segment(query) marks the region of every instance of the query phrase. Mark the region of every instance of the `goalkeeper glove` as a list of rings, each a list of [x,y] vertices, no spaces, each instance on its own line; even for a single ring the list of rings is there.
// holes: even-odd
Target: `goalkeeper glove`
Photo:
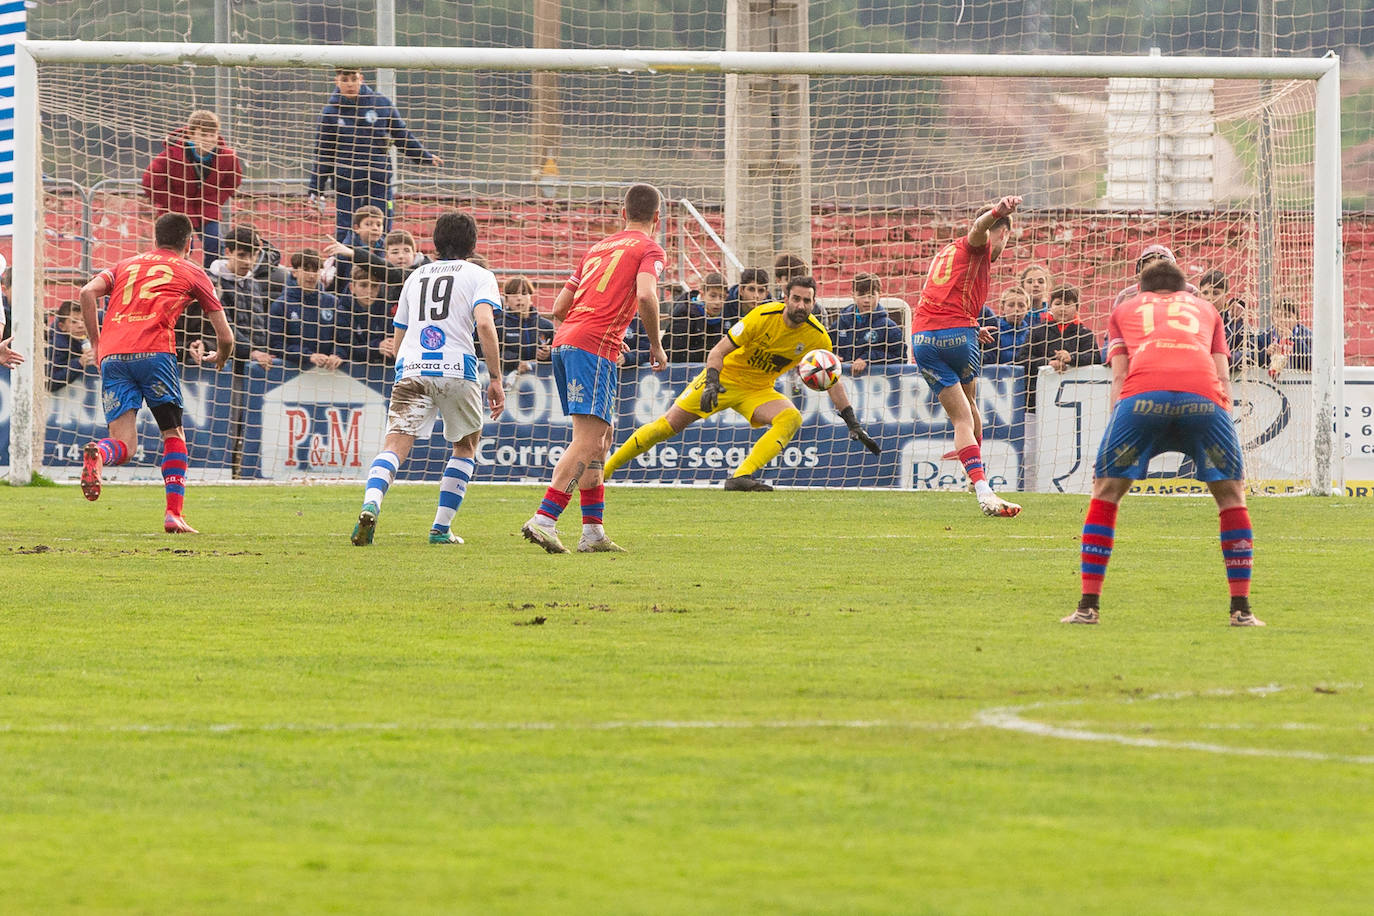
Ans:
[[[848,406],[841,410],[839,415],[848,428],[850,439],[859,442],[874,455],[881,454],[882,448],[863,428],[857,419],[852,406]]]
[[[719,395],[725,390],[719,381],[719,370],[709,367],[706,371],[706,379],[700,399],[700,405],[702,410],[708,413],[715,411],[719,403]]]

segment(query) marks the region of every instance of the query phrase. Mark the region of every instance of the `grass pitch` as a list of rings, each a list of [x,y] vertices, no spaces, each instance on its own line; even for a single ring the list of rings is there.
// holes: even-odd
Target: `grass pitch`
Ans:
[[[7,589],[0,682],[0,911],[22,913],[533,913],[1011,913],[1367,913],[1374,896],[1374,601],[1370,597],[1374,504],[1344,500],[1257,499],[1255,607],[1268,629],[1230,630],[1214,505],[1199,499],[1127,498],[1098,628],[1059,626],[1076,599],[1081,497],[1028,496],[1020,519],[984,520],[968,495],[850,492],[737,493],[611,488],[607,524],[628,555],[548,556],[519,537],[538,490],[474,485],[455,525],[466,546],[426,544],[437,487],[396,487],[388,497],[373,548],[348,544],[362,488],[190,488],[186,517],[206,533],[193,539],[160,535],[161,490],[113,486],[92,506],[73,487],[4,489],[0,563]]]

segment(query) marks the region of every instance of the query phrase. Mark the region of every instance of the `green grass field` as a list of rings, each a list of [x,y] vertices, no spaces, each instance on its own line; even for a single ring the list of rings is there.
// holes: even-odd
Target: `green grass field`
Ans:
[[[1077,598],[1077,537],[1086,498],[1029,496],[1018,520],[984,520],[968,495],[612,489],[607,524],[628,555],[547,556],[518,537],[537,489],[474,485],[455,526],[465,547],[427,545],[436,487],[393,488],[373,548],[349,545],[360,487],[191,488],[186,517],[207,534],[178,539],[160,534],[161,489],[113,486],[92,506],[73,487],[0,489],[8,521],[0,543],[7,592],[0,683],[0,911],[7,913],[1248,913],[1368,913],[1374,900],[1374,503],[1300,498],[1256,500],[1256,610],[1268,629],[1232,630],[1211,501],[1133,497],[1122,512],[1099,628],[1059,626]]]

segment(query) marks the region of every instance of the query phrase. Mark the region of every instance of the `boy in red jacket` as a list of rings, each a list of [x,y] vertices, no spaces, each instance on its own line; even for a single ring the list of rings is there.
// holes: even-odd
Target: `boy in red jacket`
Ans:
[[[214,112],[198,109],[190,114],[186,126],[172,131],[164,148],[142,175],[141,183],[156,211],[155,218],[169,212],[187,215],[200,239],[205,267],[221,255],[222,244],[220,226],[221,207],[235,192],[242,180],[242,165],[236,154],[220,136],[220,122]]]

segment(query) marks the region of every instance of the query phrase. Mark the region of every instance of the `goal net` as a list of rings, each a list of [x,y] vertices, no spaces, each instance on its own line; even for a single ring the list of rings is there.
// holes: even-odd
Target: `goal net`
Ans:
[[[1340,482],[1322,412],[1336,409],[1339,341],[1339,285],[1334,212],[1320,213],[1316,149],[1339,125],[1317,125],[1319,61],[1188,62],[1175,60],[851,55],[138,45],[91,47],[36,43],[42,192],[34,202],[39,234],[32,394],[9,413],[32,415],[32,466],[60,480],[77,476],[82,444],[105,433],[98,375],[81,352],[82,330],[65,305],[94,272],[151,246],[152,219],[193,179],[224,184],[223,204],[202,212],[194,258],[236,302],[237,357],[220,373],[201,361],[214,335],[191,313],[178,333],[192,478],[215,480],[361,479],[382,439],[393,364],[382,346],[393,296],[412,259],[401,236],[347,237],[350,253],[329,254],[363,203],[381,204],[387,232],[404,229],[425,256],[435,216],[456,207],[476,216],[481,257],[513,291],[528,281],[535,318],[513,319],[527,303],[512,292],[502,321],[508,411],[486,429],[477,472],[486,481],[544,481],[570,438],[544,348],[549,328],[538,320],[587,246],[619,228],[620,199],[630,181],[651,181],[666,193],[661,240],[670,257],[660,290],[665,331],[676,313],[701,316],[710,273],[732,289],[721,321],[692,318],[714,335],[751,302],[737,290],[742,269],[765,269],[773,298],[777,257],[794,254],[818,281],[823,315],[850,370],[844,379],[861,419],[885,450],[873,457],[849,440],[828,399],[784,376],[779,387],[802,408],[804,427],[764,476],[782,486],[960,489],[965,483],[939,403],[910,360],[908,325],[932,259],[1000,194],[1025,196],[1012,241],[994,267],[984,323],[1001,328],[978,381],[989,475],[1007,491],[1085,492],[1108,411],[1109,372],[1099,364],[1107,314],[1152,245],[1168,248],[1188,277],[1227,310],[1236,353],[1233,390],[1252,488],[1260,492],[1302,492]],[[725,411],[650,452],[618,474],[621,480],[705,485],[723,480],[756,438],[746,419]],[[645,342],[632,326],[621,371],[616,441],[660,414],[699,368],[700,352],[685,349],[664,373],[644,368]],[[138,454],[108,480],[160,479],[157,427],[144,411]],[[438,479],[448,451],[440,433],[417,448],[402,477]],[[1145,489],[1187,492],[1192,468],[1174,455],[1156,461]],[[341,112],[335,67],[361,67],[366,106]],[[376,154],[377,90],[388,96],[406,127],[392,126],[393,149]],[[858,312],[853,280],[867,272],[881,283],[880,309]],[[219,139],[191,146],[194,111],[216,116]],[[1078,304],[1051,310],[1052,292],[1068,289]],[[1332,228],[1326,251],[1313,231],[1325,219]],[[243,181],[225,179],[237,158]],[[1317,300],[1324,281],[1335,302]]]

